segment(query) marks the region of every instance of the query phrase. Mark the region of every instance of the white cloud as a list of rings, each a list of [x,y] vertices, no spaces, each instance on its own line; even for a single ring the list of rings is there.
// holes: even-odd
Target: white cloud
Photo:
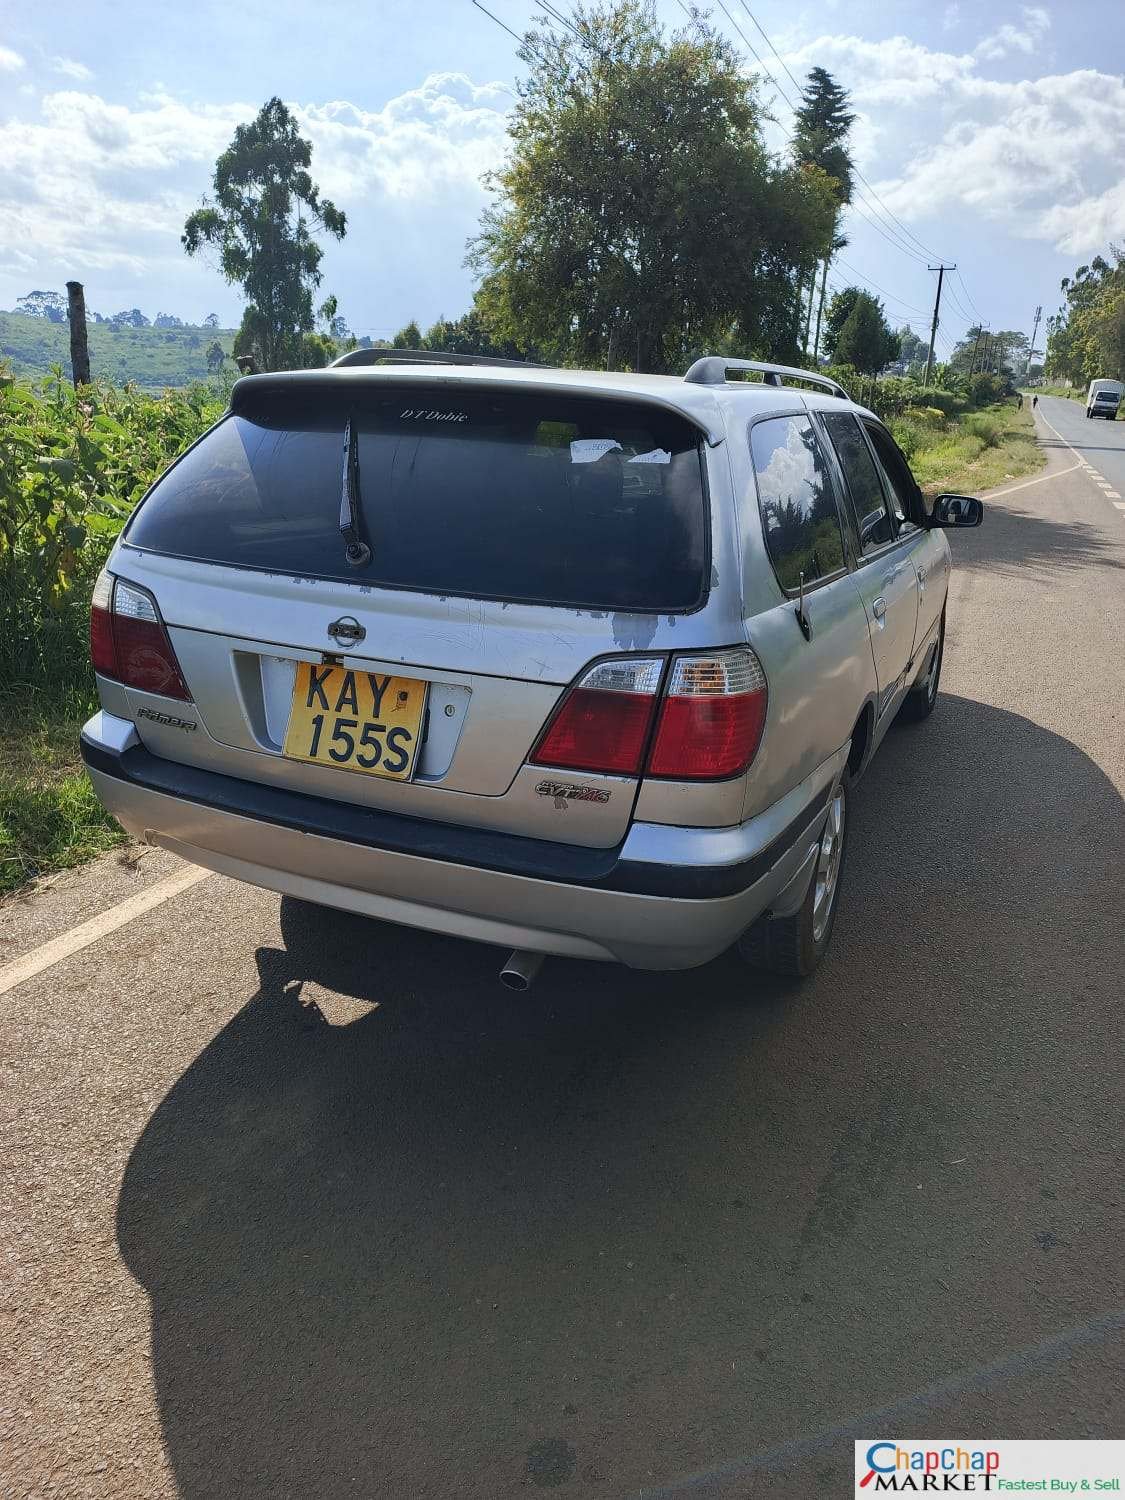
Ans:
[[[166,294],[149,288],[190,284],[220,288],[212,266],[186,260],[180,241],[184,219],[210,188],[213,164],[239,124],[255,116],[257,103],[188,103],[161,89],[128,105],[113,103],[93,92],[70,89],[44,95],[37,118],[0,122],[0,247],[0,269],[21,272],[33,247],[36,275],[47,284],[78,274],[93,284],[134,285],[133,300],[144,306]],[[433,303],[455,315],[469,300],[462,268],[465,235],[473,230],[485,198],[480,176],[502,159],[511,93],[500,84],[476,84],[462,75],[443,72],[371,112],[344,100],[292,105],[300,128],[313,142],[313,178],[348,216],[349,234],[341,247],[330,245],[332,290],[355,286],[389,286],[397,304],[430,278],[416,305],[421,316]]]
[[[1113,159],[1104,155],[1104,141],[1121,139],[1125,129],[1125,81],[1089,70],[1008,84],[985,83],[965,89],[975,117],[954,120],[936,142],[914,154],[902,175],[878,186],[892,210],[906,218],[955,212],[959,207],[999,224],[1021,237],[1051,241],[1058,250],[1083,254],[1125,234],[1125,194]]]
[[[1125,82],[1118,76],[1090,69],[1007,82],[982,74],[983,46],[991,47],[1005,27],[970,54],[933,50],[901,36],[874,42],[852,36],[823,36],[786,56],[791,67],[821,62],[851,91],[857,118],[854,136],[858,161],[892,211],[909,224],[934,218],[956,227],[959,215],[992,222],[1014,236],[1051,242],[1060,252],[1084,254],[1125,236],[1125,197],[1115,153],[1105,145],[1125,138]],[[1045,32],[1050,20],[1040,8],[1024,8],[1021,35],[1030,50]],[[1007,44],[1022,56],[1025,42],[1006,37]]]
[[[1036,50],[1050,26],[1050,18],[1046,10],[1041,7],[1022,7],[1023,23],[1022,27],[1004,24],[998,30],[982,39],[975,49],[976,56],[985,60],[996,60],[1014,52],[1019,52],[1030,55]]]
[[[86,81],[92,79],[94,75],[91,69],[79,61],[61,56],[56,56],[51,59],[51,67],[55,72],[79,81]]]
[[[25,65],[25,60],[19,53],[0,45],[0,72],[15,72],[21,70]]]

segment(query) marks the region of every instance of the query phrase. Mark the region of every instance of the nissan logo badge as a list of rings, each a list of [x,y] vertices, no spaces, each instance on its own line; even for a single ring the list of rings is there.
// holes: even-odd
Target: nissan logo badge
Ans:
[[[363,641],[366,635],[365,629],[354,617],[346,616],[332,622],[328,627],[328,634],[341,646],[349,646],[357,644]]]

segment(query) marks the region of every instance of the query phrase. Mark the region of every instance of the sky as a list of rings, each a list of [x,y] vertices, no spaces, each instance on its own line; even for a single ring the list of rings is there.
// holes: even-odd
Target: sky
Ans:
[[[225,325],[238,323],[242,301],[211,261],[187,258],[179,242],[184,219],[208,190],[215,157],[273,93],[289,103],[313,146],[313,177],[349,219],[346,239],[326,244],[323,283],[356,333],[388,337],[411,317],[425,326],[469,307],[474,282],[462,259],[489,196],[481,177],[505,159],[507,114],[521,69],[512,36],[468,0],[333,0],[330,6],[283,0],[197,0],[184,5],[78,0],[5,0],[0,7],[0,309],[33,288],[62,290],[68,277],[84,281],[88,306],[108,315],[134,306],[196,322],[214,310]],[[1060,279],[1125,235],[1125,80],[1125,14],[1103,0],[1034,5],[978,0],[714,0],[711,19],[745,52],[748,68],[763,73],[749,46],[764,59],[763,93],[776,119],[766,138],[781,150],[792,122],[791,100],[810,66],[823,65],[852,93],[860,195],[843,225],[850,241],[830,273],[830,285],[865,284],[883,299],[891,323],[928,333],[939,257],[958,268],[946,276],[938,351],[946,353],[971,320],[1030,332],[1035,308],[1057,309]],[[519,34],[534,13],[536,0],[482,0],[499,20]],[[681,0],[656,0],[669,28],[686,23]]]

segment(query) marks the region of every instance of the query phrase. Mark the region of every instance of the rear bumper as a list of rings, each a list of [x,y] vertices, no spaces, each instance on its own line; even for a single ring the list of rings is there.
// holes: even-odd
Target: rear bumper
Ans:
[[[623,844],[613,849],[591,849],[394,815],[245,781],[158,758],[140,746],[130,722],[100,713],[83,728],[82,756],[100,799],[132,835],[174,850],[191,861],[282,893],[408,925],[501,945],[591,959],[614,959],[640,968],[688,968],[707,961],[729,946],[747,925],[769,907],[779,908],[802,883],[819,833],[829,788],[847,747],[773,808],[735,829],[686,829],[635,823]]]

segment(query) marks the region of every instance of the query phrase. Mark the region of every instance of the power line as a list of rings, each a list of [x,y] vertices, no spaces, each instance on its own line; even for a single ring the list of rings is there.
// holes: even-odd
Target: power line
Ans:
[[[473,5],[500,26],[523,47],[524,43],[523,38],[478,0],[470,0]]]
[[[934,254],[920,240],[887,206],[864,176],[855,168],[854,173],[869,191],[874,199],[880,204],[887,218],[900,227],[904,235],[918,246],[926,257]]]
[[[741,0],[742,5],[748,16],[788,75],[799,95],[803,93],[803,87],[796,79],[768,35],[758,22],[750,10],[746,0]]]
[[[958,270],[957,275],[968,299],[970,305],[976,314],[978,322],[983,322],[978,308],[972,298],[962,273]]]
[[[847,205],[894,248],[921,264],[927,264],[927,257],[935,252],[924,250],[921,255],[893,228],[891,211],[883,205],[882,218],[879,210],[857,189],[858,203],[854,202]],[[791,110],[796,114],[797,109],[730,12],[724,0],[718,0],[718,4],[771,83]],[[740,0],[744,8],[796,86],[800,89],[768,35],[754,17],[745,0]],[[698,19],[683,0],[677,0],[690,21],[694,22]],[[853,174],[861,180],[878,202],[882,201],[858,171],[853,168]],[[795,136],[791,133],[787,138],[789,144],[794,144]],[[911,235],[917,244],[922,245],[916,236]]]
[[[848,206],[868,220],[894,247],[920,264],[927,264],[927,258],[913,249],[894,228],[885,216],[880,216],[879,211],[871,201],[857,188],[853,187],[855,198]]]
[[[770,71],[765,61],[752,45],[744,32],[731,14],[724,0],[716,0],[720,7],[748,49],[759,63],[767,77],[780,94],[790,109],[795,113],[797,108]]]
[[[879,196],[870,183],[857,168],[852,167],[853,174],[868,190],[875,202],[879,204],[888,220],[896,224],[905,236],[916,245],[926,259],[939,257],[894,214]],[[800,87],[766,32],[750,11],[747,0],[741,0],[742,5],[758,30],[765,39],[771,50],[781,63],[800,92]]]
[[[901,298],[889,293],[870,278],[863,275],[841,257],[837,257],[837,263],[851,272],[883,295],[923,317],[927,316],[926,311],[914,305],[907,303]]]

